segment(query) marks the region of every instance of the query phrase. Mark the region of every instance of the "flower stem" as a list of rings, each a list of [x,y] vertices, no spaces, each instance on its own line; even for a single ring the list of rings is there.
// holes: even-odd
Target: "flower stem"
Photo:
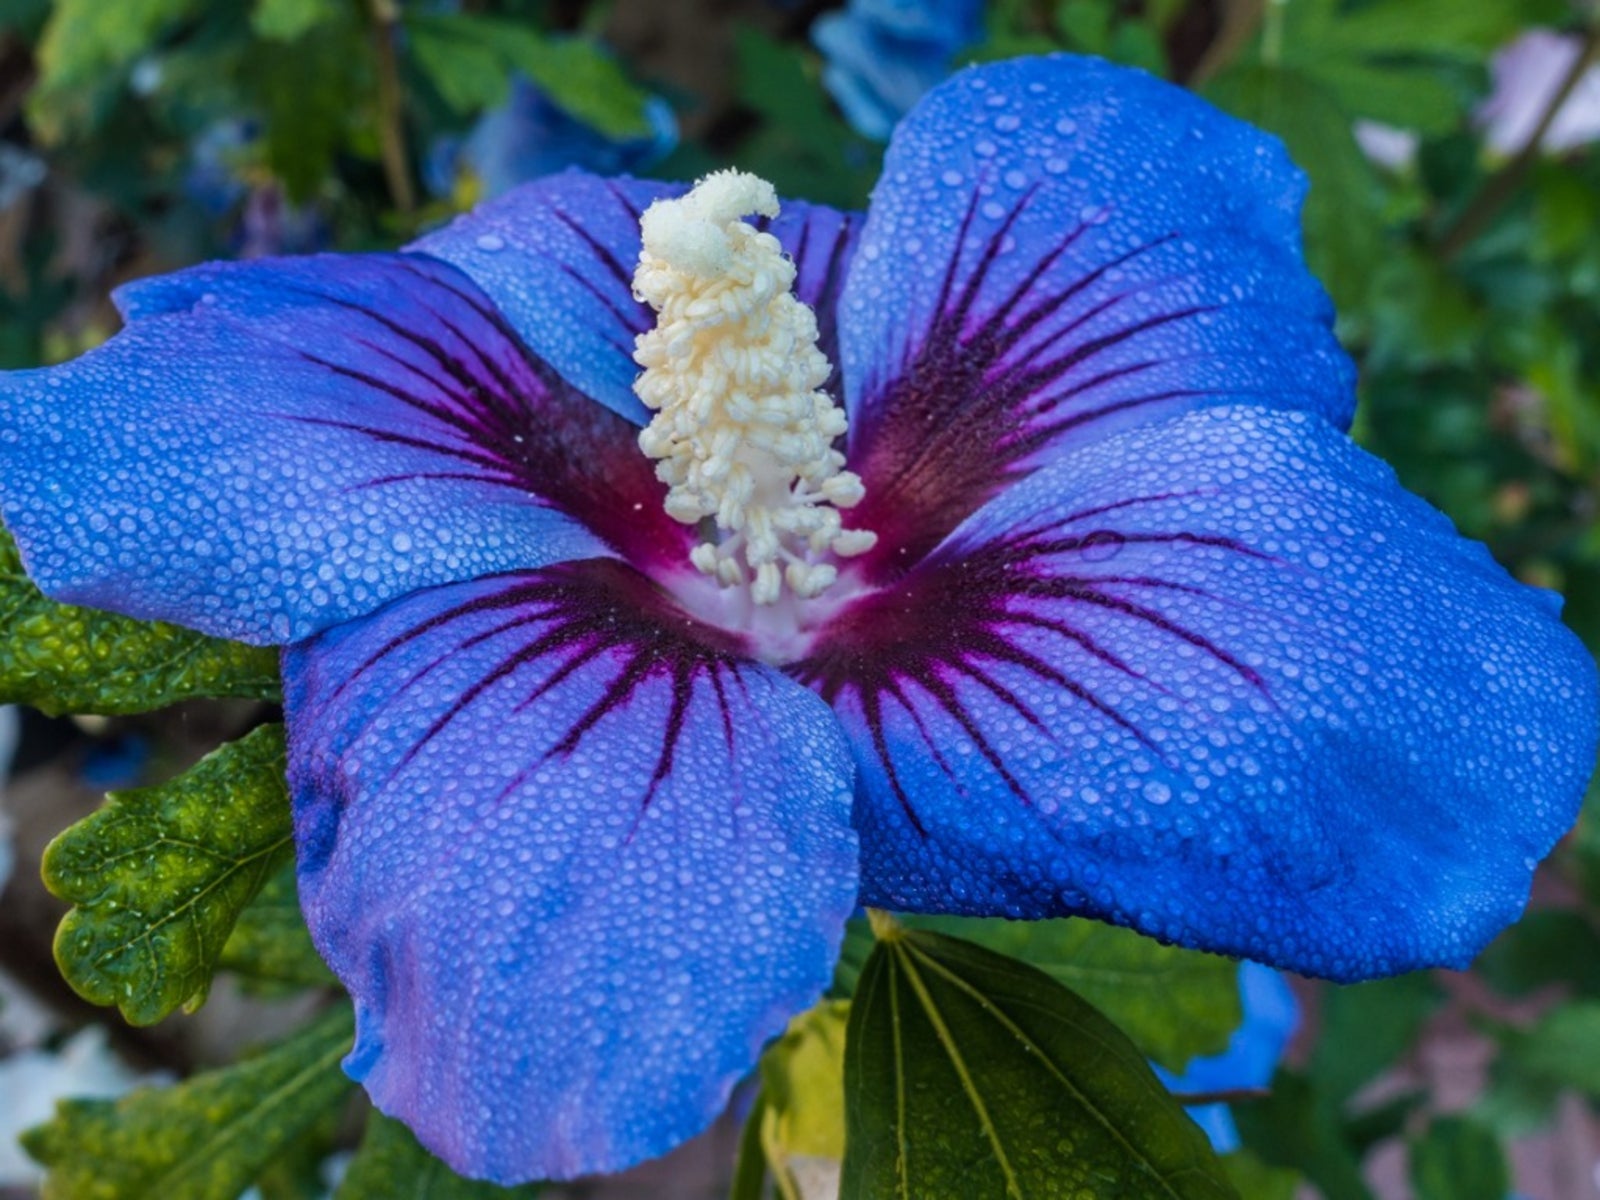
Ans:
[[[1581,51],[1543,111],[1538,122],[1522,146],[1509,162],[1495,174],[1439,240],[1438,251],[1441,261],[1450,262],[1481,234],[1518,190],[1537,159],[1542,141],[1563,106],[1590,67],[1600,58],[1600,18],[1589,25]]]
[[[385,177],[395,208],[402,214],[409,214],[417,205],[407,153],[404,124],[404,101],[395,46],[399,23],[399,12],[394,0],[368,0],[377,68],[377,96],[380,150]]]

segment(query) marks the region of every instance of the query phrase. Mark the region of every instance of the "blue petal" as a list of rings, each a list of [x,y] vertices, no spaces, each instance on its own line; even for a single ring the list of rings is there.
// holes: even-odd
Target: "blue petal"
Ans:
[[[120,295],[132,323],[105,346],[61,367],[0,378],[0,506],[37,582],[57,599],[172,621],[251,642],[289,641],[367,612],[408,591],[497,571],[610,552],[675,558],[685,551],[683,529],[659,514],[660,487],[636,450],[631,426],[575,391],[524,349],[475,286],[456,269],[419,255],[371,255],[208,266],[132,285]]]
[[[648,414],[631,390],[639,368],[631,361],[635,337],[654,323],[650,310],[632,297],[631,281],[640,249],[639,216],[656,199],[681,193],[682,185],[627,179],[604,179],[573,169],[524,185],[463,215],[408,247],[455,264],[484,290],[529,347],[577,387],[636,424],[643,425]]]
[[[639,217],[653,200],[682,194],[686,185],[624,179],[602,179],[575,170],[530,183],[474,210],[410,247],[456,264],[484,289],[526,342],[567,380],[636,424],[644,425],[648,414],[631,389],[639,370],[632,359],[635,337],[654,325],[653,313],[632,296],[631,281],[640,250]],[[833,312],[854,242],[852,216],[819,206],[787,200],[773,231],[800,266],[799,295],[816,308],[825,334],[834,324]]]
[[[880,141],[888,139],[894,126],[928,90],[944,79],[957,52],[980,39],[982,32],[982,0],[928,3],[917,0],[852,0],[845,11],[830,12],[818,18],[812,29],[812,40],[824,57],[823,82],[853,127],[863,135]]]
[[[849,827],[851,761],[834,719],[820,701],[773,669],[747,660],[734,636],[691,622],[638,573],[612,560],[592,560],[424,592],[284,653],[301,900],[318,947],[357,1002],[358,1039],[346,1066],[382,1110],[401,1119],[456,1170],[505,1183],[615,1170],[664,1151],[707,1125],[768,1040],[824,990],[857,889],[856,841]]]
[[[1206,1135],[1214,1151],[1220,1154],[1227,1154],[1239,1149],[1241,1143],[1230,1108],[1226,1103],[1214,1103],[1187,1107],[1187,1114]]]
[[[1244,1018],[1223,1053],[1191,1061],[1180,1077],[1152,1063],[1157,1076],[1178,1096],[1250,1091],[1267,1088],[1300,1021],[1299,1007],[1284,975],[1261,964],[1246,961],[1239,965],[1238,977]],[[1205,1131],[1219,1154],[1239,1148],[1239,1137],[1226,1102],[1189,1106],[1189,1115]]]
[[[1213,1093],[1267,1088],[1300,1021],[1299,1006],[1283,974],[1259,963],[1241,962],[1238,977],[1244,1019],[1222,1053],[1190,1061],[1181,1076],[1175,1076],[1156,1065],[1156,1071],[1174,1092],[1183,1093]]]
[[[1032,916],[1090,914],[1173,941],[1342,980],[1468,960],[1523,907],[1533,867],[1573,821],[1596,751],[1596,684],[1593,660],[1557,619],[1558,598],[1517,584],[1434,510],[1400,489],[1391,472],[1311,414],[1218,407],[1086,445],[999,496],[900,582],[858,599],[834,616],[797,672],[836,705],[854,742],[862,774],[855,818],[863,840],[863,902],[893,909]]]
[[[1081,442],[1195,407],[1230,402],[1309,411],[1346,426],[1353,411],[1353,370],[1332,335],[1330,303],[1302,264],[1298,215],[1306,184],[1277,141],[1221,113],[1190,93],[1137,71],[1074,56],[1002,62],[962,72],[926,98],[894,134],[842,304],[850,464],[864,479],[867,494],[851,523],[880,533],[879,547],[863,563],[887,576],[918,558],[996,492]]]

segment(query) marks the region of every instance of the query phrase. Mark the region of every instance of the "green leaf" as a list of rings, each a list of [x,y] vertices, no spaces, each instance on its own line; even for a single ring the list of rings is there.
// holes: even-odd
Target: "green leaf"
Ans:
[[[1353,138],[1350,115],[1328,88],[1300,71],[1248,65],[1232,68],[1209,83],[1204,94],[1221,107],[1282,138],[1295,163],[1308,174],[1311,185],[1302,217],[1308,262],[1340,307],[1355,307],[1365,296],[1368,280],[1382,253],[1378,183],[1372,167]]]
[[[761,1135],[763,1157],[776,1176],[785,1198],[807,1194],[794,1177],[827,1162],[836,1168],[845,1148],[843,1069],[849,1004],[840,1000],[820,1004],[793,1019],[786,1033],[768,1048],[760,1063],[763,1104]]]
[[[1247,1149],[1226,1154],[1221,1160],[1229,1178],[1241,1200],[1294,1200],[1299,1180],[1298,1174],[1294,1171],[1267,1165]]]
[[[932,933],[891,929],[884,932],[862,974],[850,1016],[845,1065],[847,1140],[841,1194],[859,1200],[960,1196],[963,1200],[1124,1197],[1221,1200],[1235,1195],[1204,1136],[1161,1085],[1136,1047],[1093,1007],[1036,969],[963,941]]]
[[[1135,932],[1088,919],[1047,920],[1030,922],[996,919],[908,918],[904,922],[914,928],[930,929],[966,939],[1034,965],[1093,1004],[1122,1030],[1147,1057],[1180,1074],[1191,1058],[1223,1052],[1242,1018],[1237,982],[1238,964],[1226,958],[1162,944]]]
[[[1600,934],[1581,913],[1572,910],[1546,909],[1528,913],[1496,939],[1474,965],[1474,970],[1505,996],[1519,997],[1551,984],[1568,984],[1584,994],[1600,995]]]
[[[830,105],[812,69],[815,64],[796,47],[747,28],[739,30],[736,43],[739,99],[763,119],[756,133],[738,146],[737,157],[747,168],[771,181],[781,194],[849,208],[862,208],[880,169],[882,148],[853,133]]]
[[[43,596],[27,577],[14,541],[0,529],[0,703],[24,703],[56,716],[65,713],[125,714],[148,711],[194,696],[276,699],[279,692],[277,651],[220,640],[164,623],[139,621],[87,608],[57,604]]]
[[[1341,4],[1339,0],[1299,0],[1286,6],[1285,57],[1317,58],[1367,56],[1391,58],[1410,54],[1478,59],[1516,34],[1524,25],[1533,21],[1530,5],[1539,5],[1549,14],[1555,6],[1536,0],[1401,0],[1374,0],[1355,6]]]
[[[1312,1058],[1310,1071],[1324,1099],[1337,1109],[1359,1089],[1389,1066],[1412,1044],[1423,1023],[1441,1004],[1442,994],[1429,976],[1420,972],[1394,978],[1328,989],[1323,993],[1321,1011],[1322,1032]]]
[[[474,14],[411,13],[405,19],[414,59],[450,107],[467,114],[498,104],[506,97],[512,72],[523,72],[569,115],[615,141],[648,136],[652,131],[646,112],[649,96],[630,82],[625,72],[597,43],[580,38],[545,36],[521,23]]]
[[[1513,1072],[1529,1080],[1557,1086],[1574,1088],[1593,1096],[1600,1096],[1600,1001],[1581,1001],[1553,1009],[1529,1031],[1505,1031],[1501,1038],[1503,1050],[1497,1069]]]
[[[1234,1103],[1232,1110],[1243,1143],[1268,1165],[1300,1171],[1316,1186],[1326,1200],[1374,1200],[1362,1177],[1357,1153],[1347,1142],[1336,1108],[1318,1093],[1310,1079],[1297,1073],[1280,1069],[1274,1078],[1270,1092],[1263,1098]]]
[[[535,1186],[505,1188],[489,1183],[462,1178],[422,1147],[404,1125],[373,1110],[360,1146],[334,1196],[334,1200],[491,1200],[533,1197],[540,1190]]]
[[[766,1107],[765,1098],[758,1092],[746,1116],[737,1149],[733,1178],[729,1189],[728,1200],[766,1200],[768,1171],[761,1135]]]
[[[266,882],[254,900],[240,913],[218,959],[218,967],[264,982],[312,986],[334,983],[334,978],[315,949],[299,905],[293,860],[285,862]]]
[[[337,1065],[351,1045],[353,1021],[349,1008],[341,1005],[289,1040],[245,1062],[194,1077],[172,1088],[143,1088],[117,1100],[68,1100],[60,1104],[53,1120],[22,1135],[25,1150],[49,1170],[43,1193],[55,1200],[209,1200],[238,1196],[299,1134],[344,1100],[353,1086]]]
[[[834,975],[827,993],[828,998],[848,999],[854,993],[862,970],[875,945],[875,940],[866,919],[857,917],[847,921],[843,940],[835,966]]]
[[[292,200],[300,204],[317,195],[334,172],[336,157],[344,151],[371,160],[377,157],[374,53],[368,31],[354,18],[361,7],[344,3],[310,36],[291,42],[264,39],[253,43],[235,72],[244,103],[264,115],[264,161],[274,176],[283,182]]]
[[[1410,1148],[1410,1172],[1416,1200],[1504,1200],[1510,1190],[1511,1181],[1504,1154],[1494,1134],[1482,1125],[1462,1116],[1445,1116],[1435,1119],[1423,1137],[1412,1141]]]
[[[37,32],[42,29],[51,9],[51,0],[0,0],[0,33],[15,32],[28,42],[37,41]]]
[[[104,808],[60,834],[45,851],[42,874],[52,894],[77,906],[63,919],[55,940],[56,957],[66,981],[84,998],[99,1005],[116,1005],[131,1024],[154,1024],[181,1006],[196,1008],[203,1000],[234,921],[273,871],[292,855],[292,830],[285,783],[282,726],[264,726],[210,754],[188,772],[163,785],[112,794]]]
[[[56,0],[37,49],[39,81],[29,101],[33,129],[46,141],[56,141],[86,116],[85,95],[108,75],[121,70],[153,46],[168,28],[201,9],[203,0]]]
[[[317,26],[338,18],[340,11],[334,0],[257,0],[250,17],[252,29],[261,38],[283,41],[295,41]]]

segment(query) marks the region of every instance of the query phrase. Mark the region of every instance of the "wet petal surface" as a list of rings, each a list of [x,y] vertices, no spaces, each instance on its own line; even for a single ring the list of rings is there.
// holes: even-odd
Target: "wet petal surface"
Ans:
[[[208,266],[134,285],[123,296],[132,324],[105,346],[61,367],[9,374],[0,383],[0,497],[31,574],[52,597],[179,623],[250,642],[290,641],[363,613],[414,589],[512,568],[616,551],[644,563],[682,561],[689,533],[660,511],[661,487],[636,448],[633,426],[577,392],[523,347],[470,279],[426,256],[336,256]]]
[[[1298,216],[1305,183],[1277,141],[1152,76],[1094,60],[1060,56],[995,64],[962,72],[926,98],[895,133],[846,290],[841,318],[850,428],[848,458],[868,492],[854,522],[882,536],[868,562],[882,575],[906,569],[989,497],[1076,444],[1194,407],[1239,401],[1312,412],[1343,426],[1351,416],[1353,372],[1331,334],[1331,307],[1301,259]]]
[[[1125,433],[1064,456],[985,507],[905,579],[842,610],[797,673],[833,702],[854,742],[862,772],[856,818],[863,844],[863,902],[889,908],[1031,917],[1083,912],[1185,944],[1342,979],[1466,961],[1522,909],[1533,867],[1571,823],[1595,754],[1595,664],[1556,617],[1557,598],[1520,585],[1324,421],[1309,415],[1219,408]]]
[[[301,896],[318,947],[356,1000],[359,1030],[347,1067],[382,1110],[400,1118],[457,1170],[505,1182],[615,1170],[664,1151],[707,1125],[768,1039],[824,989],[856,894],[856,840],[849,827],[851,761],[835,720],[820,700],[774,670],[747,660],[735,638],[691,621],[636,571],[598,559],[424,592],[284,654]]]

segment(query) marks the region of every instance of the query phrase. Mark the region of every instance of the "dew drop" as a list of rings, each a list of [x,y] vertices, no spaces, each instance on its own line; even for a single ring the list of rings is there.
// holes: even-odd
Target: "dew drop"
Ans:
[[[1082,558],[1091,562],[1104,562],[1116,557],[1121,551],[1126,543],[1124,536],[1112,530],[1096,530],[1085,536],[1080,543],[1079,551]]]

